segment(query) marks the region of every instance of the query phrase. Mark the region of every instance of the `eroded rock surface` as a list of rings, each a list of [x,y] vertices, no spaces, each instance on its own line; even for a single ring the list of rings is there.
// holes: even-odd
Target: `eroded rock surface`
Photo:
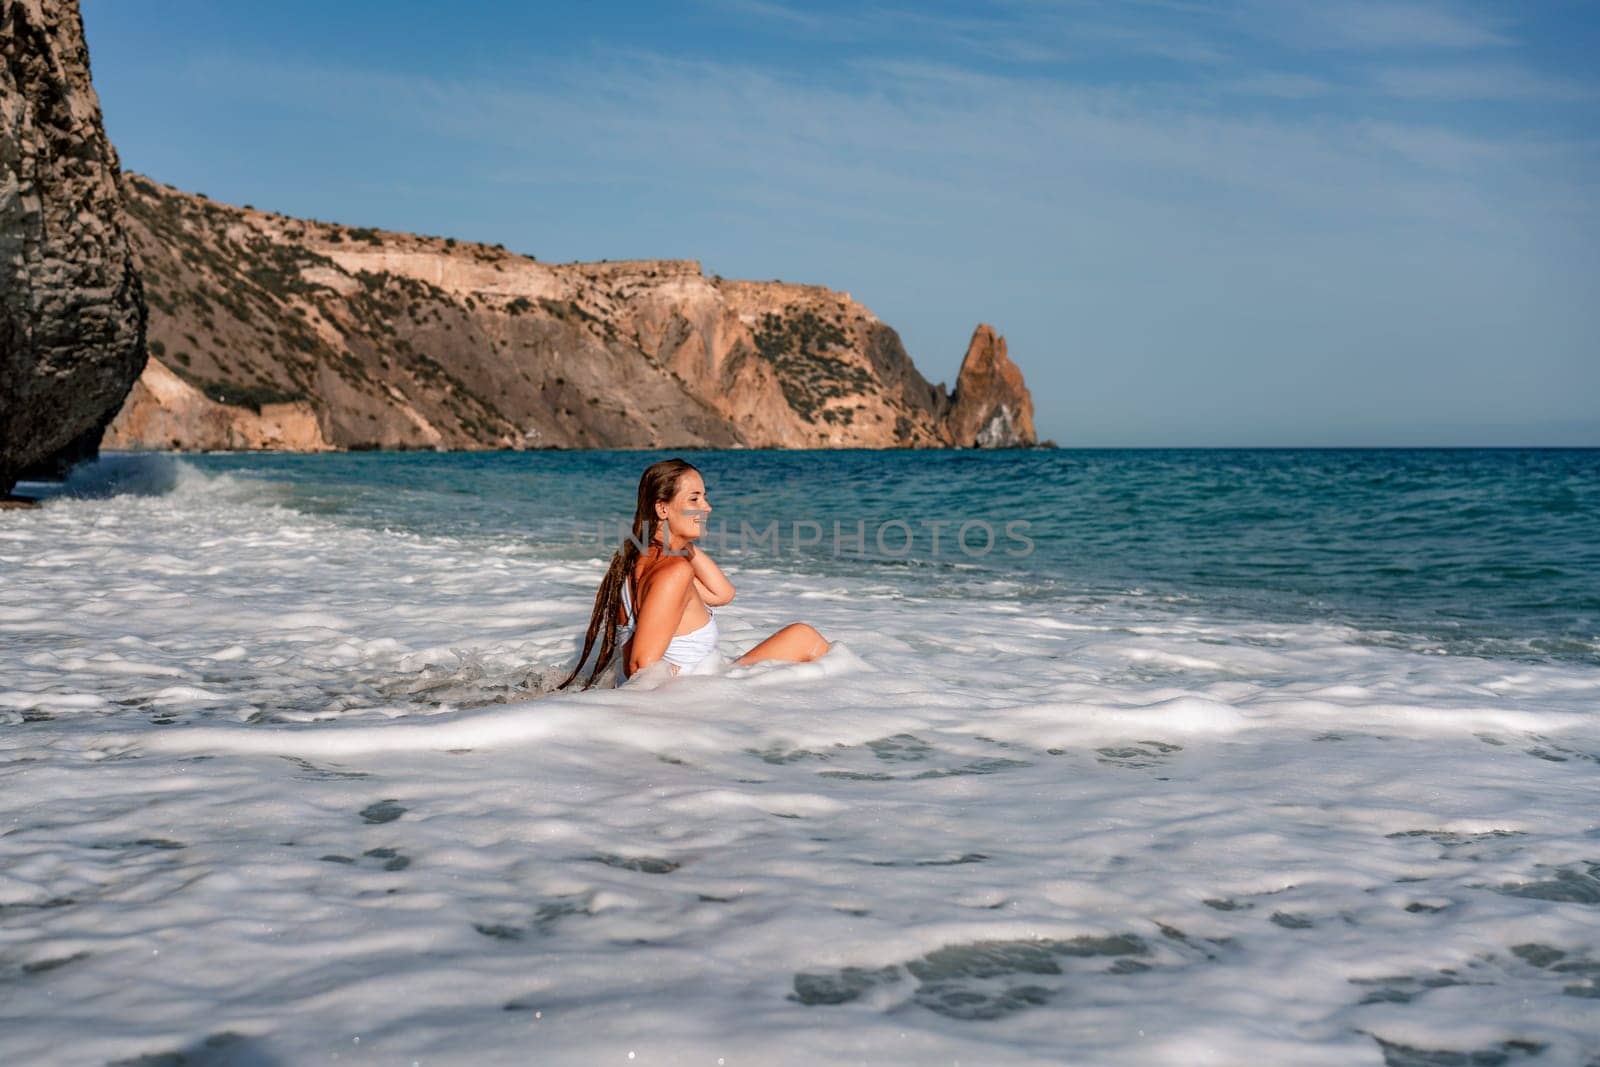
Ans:
[[[0,0],[0,496],[23,474],[53,473],[72,461],[93,454],[104,427],[118,409],[144,364],[145,305],[124,225],[118,159],[104,132],[78,6],[66,0]]]

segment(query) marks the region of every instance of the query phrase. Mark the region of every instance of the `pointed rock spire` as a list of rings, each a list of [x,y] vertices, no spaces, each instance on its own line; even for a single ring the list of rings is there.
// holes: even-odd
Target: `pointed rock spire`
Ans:
[[[989,324],[978,324],[959,372],[946,422],[953,444],[962,447],[998,448],[1031,446],[1037,443],[1033,417],[1033,402],[1020,370],[1008,357],[1006,342]]]

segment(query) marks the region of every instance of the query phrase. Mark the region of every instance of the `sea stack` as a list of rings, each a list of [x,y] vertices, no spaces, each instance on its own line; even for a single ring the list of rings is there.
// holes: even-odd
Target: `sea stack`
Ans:
[[[0,496],[22,475],[57,475],[74,461],[95,455],[102,432],[144,367],[146,307],[124,224],[119,161],[104,132],[78,5],[72,0],[0,0]]]
[[[1037,440],[1033,419],[1033,403],[1020,370],[1008,357],[1006,342],[989,324],[979,324],[975,330],[959,372],[946,422],[952,443],[959,447],[1001,448],[1034,446]]]

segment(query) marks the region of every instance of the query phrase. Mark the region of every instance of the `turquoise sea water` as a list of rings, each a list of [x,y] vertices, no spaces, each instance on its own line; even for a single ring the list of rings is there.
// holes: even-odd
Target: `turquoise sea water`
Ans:
[[[703,471],[714,511],[706,546],[746,567],[887,581],[923,595],[1015,599],[1047,614],[1083,597],[1139,598],[1153,610],[1270,621],[1341,623],[1361,631],[1360,640],[1438,653],[1600,663],[1600,450],[1060,450],[1000,452],[700,451],[681,453]],[[538,556],[595,557],[619,538],[643,467],[670,452],[536,452],[463,454],[213,455],[185,459],[204,470],[272,483],[287,506],[356,525],[522,545]],[[931,525],[942,522],[937,553]]]

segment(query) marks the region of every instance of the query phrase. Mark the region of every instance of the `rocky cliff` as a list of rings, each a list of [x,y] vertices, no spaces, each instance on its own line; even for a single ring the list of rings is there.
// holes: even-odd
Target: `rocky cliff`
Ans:
[[[67,0],[0,0],[0,497],[25,473],[48,473],[74,459],[90,455],[144,364],[145,305],[124,225],[117,156],[105,136],[77,5]]]
[[[298,219],[216,203],[129,173],[124,181],[133,243],[150,302],[150,367],[104,439],[106,448],[268,448],[916,447],[1033,445],[1031,400],[1000,339],[985,325],[978,334],[953,396],[918,374],[894,330],[847,294],[817,286],[707,278],[696,261],[674,260],[549,264],[493,246]]]

